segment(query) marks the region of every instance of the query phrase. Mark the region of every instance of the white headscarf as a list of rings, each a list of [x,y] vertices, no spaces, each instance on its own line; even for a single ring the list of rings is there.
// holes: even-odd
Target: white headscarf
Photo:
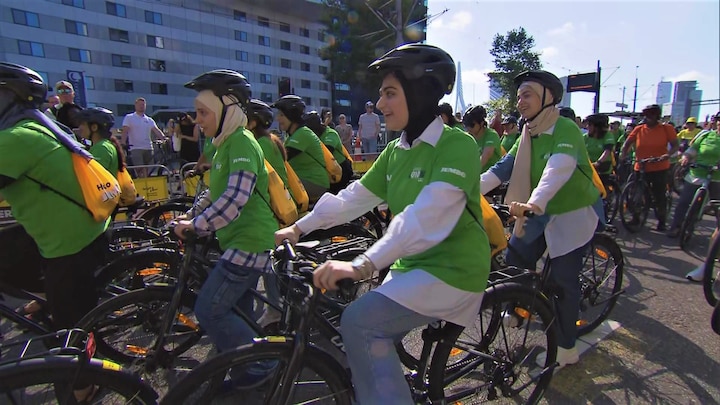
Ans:
[[[222,101],[210,90],[201,90],[196,97],[196,100],[205,106],[215,114],[216,123],[216,127],[220,128],[220,121],[224,104],[228,106],[224,121],[220,133],[212,139],[213,146],[219,147],[227,138],[231,134],[241,127],[245,127],[248,122],[247,116],[234,97],[226,95],[222,97]]]

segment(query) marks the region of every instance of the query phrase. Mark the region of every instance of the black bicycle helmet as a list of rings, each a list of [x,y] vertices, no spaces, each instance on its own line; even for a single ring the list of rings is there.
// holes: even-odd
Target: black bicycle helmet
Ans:
[[[273,112],[269,105],[260,100],[256,99],[251,99],[246,108],[247,110],[247,115],[249,120],[255,120],[265,128],[269,128],[273,121]]]
[[[656,111],[660,112],[662,110],[660,106],[657,104],[651,104],[643,108],[643,113],[647,111]]]
[[[574,121],[576,120],[576,115],[573,109],[569,107],[563,107],[559,109],[559,113],[561,117],[562,116],[571,120]]]
[[[42,76],[33,70],[21,65],[5,62],[0,62],[0,88],[5,88],[15,93],[18,99],[23,102],[28,103],[37,109],[45,101],[47,93],[47,86],[44,82]]]
[[[241,106],[246,106],[251,98],[251,86],[245,77],[241,74],[235,71],[226,69],[220,69],[207,72],[200,75],[185,84],[184,87],[198,91],[207,90],[211,90],[216,96],[220,97],[228,95],[234,96],[238,101]]]
[[[598,128],[607,130],[609,126],[609,119],[607,115],[603,114],[593,114],[586,117],[587,122]]]
[[[316,111],[310,111],[310,112],[303,114],[302,118],[306,126],[314,132],[317,136],[321,136],[325,132],[325,127],[322,121],[320,114]]]
[[[272,104],[270,107],[275,108],[279,110],[289,119],[293,122],[298,122],[302,120],[302,116],[304,112],[306,106],[302,98],[296,95],[285,95]]]
[[[448,116],[448,117],[452,117],[453,115],[453,111],[452,106],[448,103],[443,103],[438,106],[439,112],[440,114],[444,114]]]
[[[79,122],[85,122],[89,124],[97,124],[102,130],[108,131],[112,128],[115,122],[114,116],[112,111],[102,107],[94,107],[81,110],[76,113],[76,120]]]
[[[467,110],[463,116],[462,121],[463,125],[471,129],[476,123],[484,122],[487,116],[486,109],[480,105],[476,105],[471,107]]]
[[[517,75],[514,79],[514,82],[517,88],[524,82],[530,81],[538,83],[550,91],[553,98],[553,103],[550,105],[556,105],[562,101],[564,90],[562,83],[557,76],[549,72],[542,70],[528,70],[530,71],[525,71]],[[543,106],[545,106],[544,94],[540,96],[543,98]]]
[[[415,80],[427,76],[434,77],[444,94],[450,94],[453,89],[456,77],[456,69],[454,61],[450,55],[440,48],[431,45],[416,43],[398,46],[368,65],[368,71],[380,73],[390,71],[401,71],[406,80]]]

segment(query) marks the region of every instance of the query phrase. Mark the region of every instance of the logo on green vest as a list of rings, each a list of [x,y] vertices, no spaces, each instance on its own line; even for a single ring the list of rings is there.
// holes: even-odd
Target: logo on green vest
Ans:
[[[423,180],[424,176],[424,170],[421,168],[414,168],[410,175],[410,178],[413,179],[420,181]]]

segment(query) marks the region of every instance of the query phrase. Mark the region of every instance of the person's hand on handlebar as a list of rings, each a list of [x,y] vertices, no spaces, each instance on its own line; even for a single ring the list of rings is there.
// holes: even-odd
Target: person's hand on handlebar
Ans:
[[[665,160],[671,159],[670,158],[670,154],[667,153],[662,155],[661,154],[660,159],[664,161]]]
[[[195,229],[191,221],[185,220],[180,220],[175,224],[174,229],[175,234],[181,239],[185,239],[189,233],[195,233]]]
[[[302,234],[302,230],[295,224],[288,227],[283,228],[275,232],[275,242],[276,246],[281,246],[283,242],[286,238],[293,246],[298,243],[299,239]]]
[[[537,206],[533,204],[516,202],[512,201],[509,206],[511,214],[516,217],[525,217],[525,212],[530,211],[538,215],[542,214],[541,209]]]
[[[313,281],[316,288],[331,290],[338,290],[337,282],[344,279],[360,280],[361,276],[359,272],[355,271],[352,266],[351,262],[328,260],[313,271]]]
[[[690,160],[687,156],[687,155],[682,154],[684,155],[681,155],[680,162],[681,166],[686,166],[690,164]]]

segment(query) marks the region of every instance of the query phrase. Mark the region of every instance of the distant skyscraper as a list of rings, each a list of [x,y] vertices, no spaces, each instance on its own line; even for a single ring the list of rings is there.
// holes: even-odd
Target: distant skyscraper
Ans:
[[[697,86],[697,81],[680,81],[675,83],[674,94],[672,105],[671,119],[675,124],[679,125],[685,122],[686,119],[690,117],[698,117],[699,111],[699,102],[702,96],[702,91],[696,88]]]
[[[567,93],[568,76],[564,76],[559,78],[562,83],[563,87],[565,90],[561,101],[558,105],[559,108],[566,107],[570,107],[571,103],[571,94],[573,93]]]
[[[671,101],[672,86],[672,82],[666,81],[662,81],[658,83],[657,89],[656,104],[661,105],[668,103]]]
[[[502,97],[503,96],[503,92],[500,86],[499,82],[491,78],[489,84],[489,94],[490,100],[496,100]]]

